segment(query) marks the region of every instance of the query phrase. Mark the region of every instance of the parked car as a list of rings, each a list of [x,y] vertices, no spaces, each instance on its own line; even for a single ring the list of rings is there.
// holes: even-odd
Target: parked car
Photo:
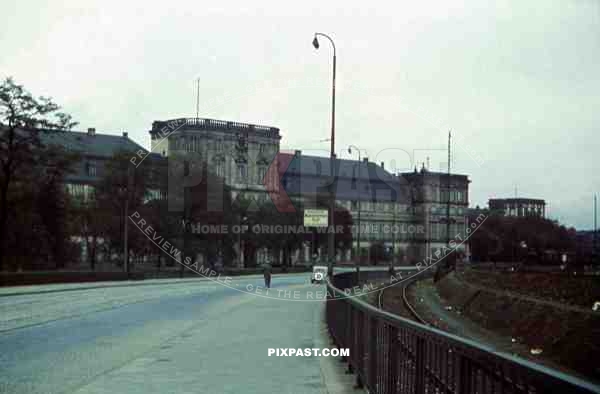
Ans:
[[[311,283],[320,283],[324,282],[327,275],[328,266],[313,266],[313,269],[311,279]]]

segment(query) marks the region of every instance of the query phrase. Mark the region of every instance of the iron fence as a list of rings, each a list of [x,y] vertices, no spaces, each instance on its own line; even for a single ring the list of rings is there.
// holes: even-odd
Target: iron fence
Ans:
[[[355,297],[347,297],[343,290],[356,280],[356,273],[336,274],[328,284],[328,299],[326,305],[326,318],[329,330],[337,346],[350,349],[349,366],[356,372],[359,383],[367,388],[370,393],[442,393],[446,394],[461,393],[469,394],[474,393],[600,393],[600,388],[588,382],[522,359],[501,353],[482,345],[400,317],[381,310]]]

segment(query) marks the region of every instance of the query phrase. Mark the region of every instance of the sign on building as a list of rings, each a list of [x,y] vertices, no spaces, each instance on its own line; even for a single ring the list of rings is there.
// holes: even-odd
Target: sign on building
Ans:
[[[304,209],[304,227],[324,227],[328,226],[328,210],[310,209]]]

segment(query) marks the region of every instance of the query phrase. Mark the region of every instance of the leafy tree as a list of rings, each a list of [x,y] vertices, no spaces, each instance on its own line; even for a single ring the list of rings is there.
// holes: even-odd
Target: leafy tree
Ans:
[[[196,261],[196,255],[201,254],[207,259],[209,264],[213,266],[220,256],[226,266],[235,260],[233,246],[237,241],[237,236],[229,231],[225,232],[206,232],[198,231],[201,225],[224,226],[230,230],[232,225],[238,224],[239,216],[238,212],[239,204],[234,204],[230,187],[224,184],[224,180],[211,172],[205,162],[199,161],[190,164],[201,178],[199,183],[190,187],[184,187],[169,194],[169,199],[178,200],[182,203],[179,210],[170,210],[169,201],[165,200],[155,200],[149,201],[140,207],[140,213],[151,222],[154,230],[183,252],[181,258],[190,257],[192,261]],[[167,169],[163,161],[151,169],[152,187],[165,191],[168,180],[183,183],[182,175],[188,176],[171,169],[178,167],[171,162]],[[190,166],[189,161],[194,160],[183,153],[176,153],[169,156],[168,160],[172,160],[186,167]],[[155,249],[156,245],[150,244],[149,249]],[[181,276],[185,269],[181,264]],[[171,260],[170,256],[167,261]]]
[[[507,217],[499,215],[490,215],[482,225],[472,235],[470,239],[470,247],[474,261],[522,261],[527,260],[531,262],[542,263],[546,262],[544,256],[547,251],[564,252],[573,252],[575,248],[574,231],[570,230],[556,222],[547,219],[535,217]]]
[[[316,248],[320,247],[326,249],[328,245],[328,236],[327,231],[317,231],[311,228],[303,228],[304,208],[300,206],[296,207],[296,211],[291,213],[279,213],[271,201],[267,201],[260,205],[258,210],[248,214],[248,225],[251,229],[255,225],[266,226],[267,231],[251,231],[247,236],[247,245],[252,255],[255,250],[264,247],[272,251],[276,257],[275,263],[286,267],[291,265],[292,252],[302,247],[305,242]],[[342,231],[335,234],[335,242],[336,248],[349,248],[352,242],[352,221],[351,214],[343,207],[337,205],[334,216],[335,224],[340,227]],[[321,209],[327,209],[326,203],[316,204]],[[303,231],[285,231],[293,228]],[[280,253],[284,259],[279,261]],[[282,231],[277,232],[279,225]]]
[[[78,159],[78,155],[68,153],[59,147],[48,147],[40,153],[38,160],[39,171],[36,171],[36,199],[35,208],[45,229],[45,239],[49,248],[47,255],[53,259],[55,268],[63,268],[66,261],[70,260],[72,247],[70,239],[69,225],[72,215],[72,202],[64,186],[65,175],[72,170],[74,162]]]
[[[127,215],[141,210],[149,194],[150,168],[145,161],[139,166],[135,166],[130,162],[133,152],[121,151],[114,154],[112,158],[106,162],[103,173],[96,186],[95,199],[83,207],[82,217],[85,229],[91,239],[87,240],[93,254],[97,248],[97,241],[101,238],[106,242],[110,254],[119,253],[123,250],[124,227],[127,219],[125,210],[127,206]],[[128,236],[128,249],[134,253],[140,254],[148,246],[144,235],[137,231],[129,231]]]
[[[23,178],[20,177],[33,168],[35,164],[36,153],[42,149],[40,134],[70,129],[77,124],[71,120],[71,116],[59,111],[60,107],[47,97],[34,98],[23,86],[15,83],[12,78],[7,78],[0,85],[0,270],[6,253],[5,242],[7,236],[8,222],[11,215],[15,215],[15,200],[9,200],[11,188]]]
[[[183,240],[187,255],[195,259],[195,254],[200,253],[208,259],[210,265],[214,265],[219,259],[225,265],[231,265],[235,258],[234,244],[238,241],[238,236],[232,232],[232,226],[239,223],[241,205],[234,202],[231,188],[224,183],[224,179],[213,173],[205,162],[200,165],[201,180],[198,184],[188,188],[184,198],[184,217],[187,221],[196,225],[207,225],[215,227],[222,226],[228,231],[220,231],[198,232],[187,225]]]

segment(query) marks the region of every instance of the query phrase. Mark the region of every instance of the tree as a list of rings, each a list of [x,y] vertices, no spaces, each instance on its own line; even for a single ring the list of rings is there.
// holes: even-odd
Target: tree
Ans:
[[[280,213],[271,201],[266,201],[260,205],[256,211],[248,213],[248,227],[260,229],[264,227],[264,231],[252,231],[246,236],[247,246],[251,252],[263,247],[268,249],[275,253],[276,263],[286,267],[291,265],[292,252],[302,247],[304,243],[309,243],[316,248],[327,247],[328,236],[327,231],[317,231],[312,228],[303,228],[304,208],[299,205],[294,212]],[[344,207],[336,206],[335,217],[336,230],[342,229],[334,235],[336,248],[346,249],[352,245],[352,216]],[[322,209],[327,209],[327,200],[317,201],[317,208]],[[282,253],[282,261],[278,260]],[[261,227],[253,227],[257,225]]]
[[[86,210],[82,216],[88,236],[86,237],[91,251],[95,253],[98,239],[102,238],[108,250],[114,253],[120,253],[124,247],[124,227],[128,218],[133,212],[141,210],[149,195],[150,167],[146,161],[136,167],[129,161],[135,153],[126,151],[119,151],[112,156],[110,160],[106,162],[102,176],[96,185],[95,192],[95,199],[82,208]],[[128,250],[132,251],[138,255],[148,246],[144,235],[136,231],[130,231],[128,235]],[[127,215],[125,211],[126,205],[128,209]]]
[[[556,222],[547,219],[536,217],[508,217],[496,215],[490,215],[486,220],[472,235],[470,239],[470,249],[474,261],[522,261],[526,260],[538,263],[546,263],[544,255],[551,251],[555,253],[571,252],[575,251],[575,242],[573,232]]]
[[[74,162],[78,159],[78,155],[69,153],[59,147],[47,147],[42,151],[37,160],[39,169],[36,173],[36,181],[32,184],[37,185],[35,208],[45,229],[45,239],[49,249],[45,255],[52,258],[55,268],[63,268],[66,261],[70,259],[72,246],[70,239],[69,225],[72,214],[72,202],[64,186],[65,175],[72,170]]]
[[[71,116],[59,111],[60,107],[47,97],[35,98],[20,85],[16,84],[12,78],[7,78],[0,85],[0,271],[3,267],[3,261],[6,253],[5,242],[9,217],[14,211],[13,201],[9,200],[10,189],[18,181],[21,174],[34,166],[36,153],[42,148],[40,133],[55,132],[59,130],[69,130],[77,124],[71,120]]]
[[[192,167],[200,180],[197,185],[183,187],[172,191],[168,195],[170,202],[179,201],[181,205],[174,204],[181,209],[170,210],[169,201],[165,200],[151,200],[139,207],[143,217],[148,219],[154,230],[178,248],[182,254],[181,258],[190,257],[191,261],[196,261],[196,254],[202,254],[213,267],[217,259],[221,255],[225,264],[232,262],[234,254],[233,246],[237,241],[237,235],[229,231],[224,232],[214,231],[198,231],[201,226],[212,226],[216,228],[223,226],[230,230],[232,225],[238,224],[239,212],[239,205],[233,202],[230,187],[224,184],[224,179],[216,175],[209,169],[207,163],[193,156],[188,156],[182,151],[169,156],[170,163],[167,170],[164,162],[158,163],[157,167],[151,167],[151,186],[159,190],[165,190],[169,180],[177,182],[181,185],[185,184],[183,177],[187,174],[178,172],[179,164],[183,167]],[[184,272],[184,266],[181,265],[181,276]]]
[[[199,169],[201,173],[201,182],[187,189],[184,196],[184,207],[183,218],[195,226],[206,225],[216,228],[223,227],[228,231],[193,232],[190,226],[186,227],[183,237],[185,254],[195,260],[194,254],[200,253],[208,259],[209,262],[213,267],[217,259],[222,259],[222,264],[227,265],[233,262],[235,253],[233,245],[237,242],[237,235],[232,232],[232,226],[239,223],[241,212],[240,203],[234,203],[231,188],[225,182],[223,178],[218,176],[211,171],[206,162],[201,162]]]

